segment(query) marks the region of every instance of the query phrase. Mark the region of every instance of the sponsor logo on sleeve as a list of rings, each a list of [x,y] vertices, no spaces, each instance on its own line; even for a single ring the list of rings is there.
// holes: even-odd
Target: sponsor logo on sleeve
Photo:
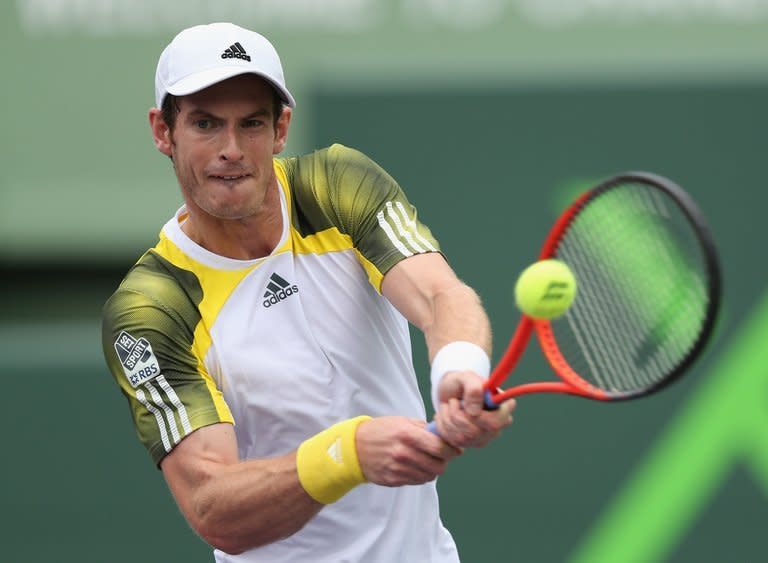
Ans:
[[[154,378],[160,374],[159,364],[154,354],[151,346],[148,340],[143,337],[136,339],[124,330],[118,336],[114,344],[115,349],[122,365],[126,377],[131,385],[135,388],[145,382]]]

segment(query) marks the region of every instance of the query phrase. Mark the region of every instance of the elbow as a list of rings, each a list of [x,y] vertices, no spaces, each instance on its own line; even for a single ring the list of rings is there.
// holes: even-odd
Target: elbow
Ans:
[[[232,528],[237,522],[223,520],[217,513],[215,504],[209,497],[198,495],[186,515],[189,524],[199,537],[212,547],[216,549],[231,555],[237,555],[242,553],[252,546],[246,546],[238,537]]]
[[[205,542],[215,549],[231,555],[238,555],[252,548],[258,546],[252,543],[248,544],[234,534],[227,533],[220,527],[204,521],[199,521],[192,524],[193,529]]]
[[[229,555],[239,555],[249,550],[281,540],[291,536],[302,528],[305,522],[295,525],[288,525],[284,522],[263,522],[263,525],[246,530],[239,527],[237,521],[227,521],[226,523],[203,514],[198,516],[195,521],[190,523],[197,534],[210,546]]]
[[[227,522],[218,517],[212,506],[206,503],[199,503],[194,508],[188,519],[190,525],[200,538],[212,547],[230,555],[238,555],[255,545],[246,545],[238,535],[233,528],[237,522]]]
[[[290,533],[277,536],[239,536],[236,534],[223,534],[219,531],[215,530],[208,530],[201,527],[196,530],[199,536],[208,544],[212,547],[229,555],[239,555],[251,549],[257,548],[290,536],[298,530],[295,530]]]
[[[220,542],[208,542],[213,548],[232,556],[239,555],[250,549],[244,546],[240,545],[233,542],[228,542],[225,540]]]

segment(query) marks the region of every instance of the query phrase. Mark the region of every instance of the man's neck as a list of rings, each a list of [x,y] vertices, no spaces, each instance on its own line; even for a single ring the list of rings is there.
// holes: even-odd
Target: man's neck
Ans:
[[[283,222],[281,202],[278,185],[276,180],[267,191],[260,211],[256,215],[240,219],[221,219],[208,214],[187,201],[188,218],[181,226],[182,230],[196,243],[217,255],[240,260],[249,260],[268,256],[280,242],[283,229]]]

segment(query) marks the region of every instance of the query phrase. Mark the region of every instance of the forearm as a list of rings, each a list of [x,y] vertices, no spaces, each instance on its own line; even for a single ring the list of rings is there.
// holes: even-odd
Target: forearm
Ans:
[[[413,256],[400,262],[387,273],[382,284],[382,292],[407,319],[424,332],[431,366],[432,402],[437,414],[436,419],[441,438],[458,447],[482,445],[495,436],[500,428],[510,423],[510,405],[495,415],[484,414],[484,377],[490,374],[491,338],[490,322],[476,292],[458,279],[440,254],[432,253]]]
[[[490,357],[491,341],[490,324],[478,297],[471,289],[463,286],[467,289],[457,289],[445,294],[438,294],[435,300],[436,318],[434,334],[426,333],[431,363],[432,400],[435,411],[435,422],[441,437],[447,442],[459,447],[483,447],[498,436],[500,431],[511,423],[514,402],[510,401],[497,410],[489,411],[484,410],[485,400],[484,381],[476,376],[487,376],[490,371]]]
[[[434,296],[432,303],[432,313],[422,328],[424,333],[430,361],[432,361],[439,350],[448,343],[458,341],[466,341],[478,345],[490,356],[492,339],[490,322],[475,291],[456,279],[455,283],[439,290]]]
[[[181,508],[188,518],[193,528],[210,544],[228,553],[237,553],[287,537],[301,529],[323,506],[308,495],[302,487],[297,476],[295,452],[284,456],[263,460],[244,461],[223,467],[202,467],[197,470],[209,472],[203,483],[187,501],[190,506]],[[191,478],[200,479],[199,475]]]
[[[414,256],[400,262],[388,272],[382,284],[382,292],[407,319],[424,333],[430,362],[433,367],[433,385],[440,376],[439,372],[454,369],[476,371],[481,375],[487,375],[491,346],[491,330],[489,321],[477,293],[458,278],[441,255],[433,253]],[[437,354],[448,346],[450,353]],[[440,369],[435,369],[435,357],[439,363]],[[449,347],[451,343],[460,343]]]

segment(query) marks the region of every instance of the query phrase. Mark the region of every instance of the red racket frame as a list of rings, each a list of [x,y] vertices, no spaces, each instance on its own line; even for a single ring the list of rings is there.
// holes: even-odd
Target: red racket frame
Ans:
[[[559,244],[573,220],[589,202],[612,188],[628,182],[636,182],[653,186],[665,192],[674,199],[696,229],[706,263],[709,284],[708,291],[709,303],[706,317],[697,340],[688,354],[667,377],[644,389],[632,391],[617,391],[609,392],[592,385],[579,376],[571,367],[562,355],[556,342],[550,320],[537,320],[523,314],[504,354],[485,384],[487,408],[497,408],[500,403],[510,398],[532,393],[564,393],[604,401],[617,401],[637,398],[651,394],[665,387],[682,375],[703,350],[713,331],[721,298],[721,274],[715,246],[703,216],[690,196],[676,184],[663,177],[648,172],[629,172],[615,176],[581,195],[566,209],[553,226],[544,243],[539,256],[540,260],[554,258]],[[543,354],[561,381],[527,383],[504,390],[498,388],[514,369],[523,353],[534,330],[537,335]]]
[[[610,396],[602,390],[589,384],[576,374],[560,353],[551,328],[550,321],[534,319],[523,314],[504,354],[488,378],[485,387],[492,405],[497,405],[510,398],[532,393],[567,393],[602,400],[611,400]],[[535,329],[543,353],[553,369],[563,381],[536,382],[524,384],[502,391],[499,386],[515,368],[527,345]],[[543,260],[553,258],[560,240],[575,216],[593,193],[587,191],[575,201],[559,218],[553,226],[544,244],[538,259]]]

